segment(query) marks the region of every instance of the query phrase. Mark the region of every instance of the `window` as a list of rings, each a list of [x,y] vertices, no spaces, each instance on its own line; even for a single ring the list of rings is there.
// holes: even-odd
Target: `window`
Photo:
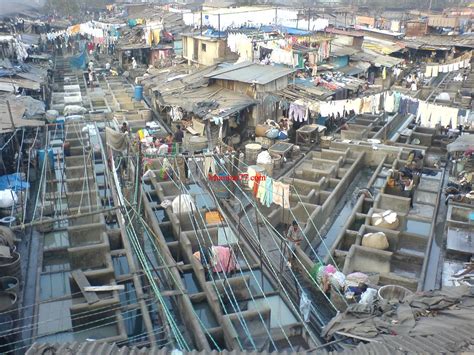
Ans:
[[[207,44],[203,43],[201,45],[201,51],[206,52],[206,45]]]

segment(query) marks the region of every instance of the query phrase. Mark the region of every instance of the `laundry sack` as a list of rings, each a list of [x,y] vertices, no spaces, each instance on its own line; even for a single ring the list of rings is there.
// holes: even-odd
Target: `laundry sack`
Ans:
[[[0,208],[9,208],[13,206],[18,201],[18,197],[14,191],[10,189],[8,189],[0,191]]]
[[[173,213],[186,213],[191,212],[196,209],[196,208],[195,204],[191,195],[187,194],[184,194],[176,196],[172,202],[172,205]]]
[[[385,250],[389,248],[389,243],[385,233],[381,232],[376,232],[378,233],[368,233],[363,236],[362,241],[362,246],[381,250]]]
[[[393,230],[397,229],[399,226],[399,221],[397,213],[393,211],[389,210],[388,210],[381,213],[374,213],[372,216],[371,221],[371,225],[381,228],[383,228]]]

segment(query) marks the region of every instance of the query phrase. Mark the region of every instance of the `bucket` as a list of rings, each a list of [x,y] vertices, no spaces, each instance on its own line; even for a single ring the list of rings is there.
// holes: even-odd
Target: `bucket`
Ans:
[[[51,171],[52,170],[54,169],[54,153],[52,148],[51,148],[47,150],[48,160],[49,158],[48,167]],[[41,168],[42,170],[45,159],[45,157],[46,153],[44,149],[40,149],[39,151],[38,149],[38,156],[40,170]]]
[[[257,157],[263,147],[259,144],[255,143],[250,143],[245,146],[245,152],[246,160],[248,165],[254,165],[256,162]]]
[[[379,299],[384,300],[390,302],[402,302],[406,299],[405,298],[411,295],[412,291],[409,290],[402,286],[396,285],[386,285],[381,287],[378,291],[378,295]]]
[[[272,158],[273,165],[274,169],[278,169],[282,168],[283,164],[283,160],[281,155],[277,154],[271,154]]]
[[[137,101],[141,101],[143,98],[143,86],[139,85],[136,85],[134,88],[134,99]]]

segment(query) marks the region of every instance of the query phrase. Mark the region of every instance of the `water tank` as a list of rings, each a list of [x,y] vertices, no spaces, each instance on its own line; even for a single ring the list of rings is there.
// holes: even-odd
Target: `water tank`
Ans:
[[[134,89],[134,99],[137,101],[141,101],[143,98],[143,86],[139,85],[136,85]]]

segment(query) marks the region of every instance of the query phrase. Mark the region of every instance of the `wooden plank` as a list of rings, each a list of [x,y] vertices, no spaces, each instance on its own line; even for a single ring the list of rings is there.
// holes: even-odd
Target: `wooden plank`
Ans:
[[[113,291],[124,290],[126,286],[122,285],[107,285],[105,286],[90,286],[84,287],[84,291],[89,292],[100,292]]]
[[[88,304],[93,304],[99,302],[100,299],[98,297],[95,292],[88,292],[84,289],[87,287],[91,287],[91,286],[85,275],[82,271],[83,270],[74,270],[71,274],[74,279],[79,287],[85,298]]]

